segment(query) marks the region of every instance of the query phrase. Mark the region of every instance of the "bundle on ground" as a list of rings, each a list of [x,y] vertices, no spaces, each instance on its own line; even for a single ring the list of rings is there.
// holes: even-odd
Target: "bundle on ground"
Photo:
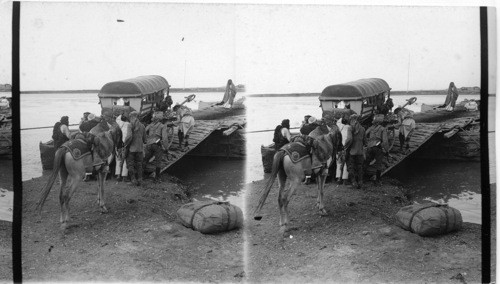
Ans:
[[[430,236],[448,233],[462,228],[462,222],[463,224],[461,213],[456,209],[445,204],[427,203],[425,204],[415,204],[401,208],[396,215],[398,225],[404,229],[408,230],[422,236]]]
[[[243,225],[243,214],[240,208],[227,202],[211,201],[205,202],[194,202],[183,205],[177,212],[178,220],[185,226],[206,234],[222,232],[242,227]]]

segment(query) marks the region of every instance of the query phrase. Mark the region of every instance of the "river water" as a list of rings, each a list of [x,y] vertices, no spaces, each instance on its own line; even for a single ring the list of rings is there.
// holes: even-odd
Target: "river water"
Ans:
[[[260,150],[261,145],[271,144],[274,127],[285,118],[291,119],[291,127],[299,127],[305,114],[321,117],[318,97],[306,97],[248,97],[245,103],[247,108],[247,155],[247,160],[240,160],[185,158],[169,169],[169,173],[189,182],[196,192],[195,199],[215,199],[232,203],[244,207],[244,184],[263,179],[267,177],[263,172]],[[411,162],[408,171],[408,165],[400,167],[393,175],[403,182],[412,192],[416,201],[432,200],[440,202],[446,202],[463,212],[464,221],[480,223],[480,163],[432,162]],[[21,128],[51,126],[64,115],[69,115],[70,124],[77,124],[84,111],[100,114],[97,94],[79,93],[75,94],[21,94]],[[38,142],[51,140],[52,128],[21,131],[22,171],[22,180],[28,180],[42,175]],[[446,97],[439,95],[420,95],[416,104],[407,107],[418,113],[422,103],[431,104],[441,104]],[[196,110],[198,101],[218,101],[223,97],[222,93],[198,93],[196,101],[186,104]],[[403,105],[410,96],[402,96],[392,95],[395,105]],[[182,102],[189,93],[172,93],[174,102]],[[490,158],[491,183],[496,182],[494,159]],[[494,122],[495,101],[493,97],[490,101],[490,121]],[[479,99],[479,95],[461,95],[459,99]],[[494,131],[494,124],[490,122],[489,128]],[[272,130],[265,132],[251,133],[262,130]],[[493,145],[494,132],[490,136]],[[423,179],[423,175],[430,178]]]

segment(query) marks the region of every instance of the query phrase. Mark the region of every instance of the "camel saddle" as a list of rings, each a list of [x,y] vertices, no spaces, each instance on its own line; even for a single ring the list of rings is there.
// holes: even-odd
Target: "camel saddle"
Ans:
[[[73,159],[78,160],[86,156],[91,155],[91,150],[86,140],[80,139],[74,139],[66,142],[61,146],[64,147],[72,154]]]
[[[95,167],[96,170],[102,165],[106,163],[107,161],[101,158],[96,152],[92,151],[92,144],[94,135],[87,133],[78,133],[75,138],[64,143],[61,147],[65,147],[75,160],[78,160],[91,154],[93,163],[92,162],[92,167]],[[88,168],[86,172],[92,172],[92,168]]]
[[[310,158],[311,156],[305,144],[298,142],[292,142],[283,146],[280,150],[282,150],[286,152],[286,153],[290,158],[293,163],[297,163],[306,158]]]

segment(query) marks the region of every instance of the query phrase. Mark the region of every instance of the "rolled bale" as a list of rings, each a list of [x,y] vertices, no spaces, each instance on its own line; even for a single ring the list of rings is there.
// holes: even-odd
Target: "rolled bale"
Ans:
[[[228,202],[208,201],[202,202],[198,202],[194,202],[183,205],[177,212],[178,219],[182,225],[200,232],[206,234],[216,233],[228,231],[243,227],[243,214],[241,209],[237,206],[233,205]]]
[[[433,236],[447,233],[461,229],[463,222],[460,211],[445,204],[427,203],[425,204],[415,204],[401,208],[396,215],[397,222],[399,226],[406,230],[408,230],[421,236]]]
[[[272,169],[274,155],[276,152],[274,148],[274,144],[270,144],[272,145],[266,146],[261,145],[261,151],[263,167],[265,173],[271,173]]]

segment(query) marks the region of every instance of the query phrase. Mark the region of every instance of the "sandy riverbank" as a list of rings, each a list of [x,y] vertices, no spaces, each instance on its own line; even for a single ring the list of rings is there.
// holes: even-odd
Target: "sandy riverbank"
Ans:
[[[106,201],[110,213],[101,214],[96,203],[96,193],[97,185],[95,181],[82,183],[70,202],[70,215],[72,219],[66,236],[62,238],[59,228],[59,215],[58,188],[53,188],[45,205],[41,217],[31,209],[38,198],[38,192],[47,179],[46,175],[23,183],[23,280],[28,281],[149,281],[240,282],[243,276],[243,230],[238,230],[216,235],[205,235],[184,227],[176,222],[176,212],[182,205],[190,200],[186,195],[191,189],[174,178],[162,175],[163,183],[154,185],[149,179],[140,188],[109,180],[106,185]]]
[[[383,282],[416,282],[461,283],[461,276],[468,283],[476,283],[481,281],[481,226],[469,223],[460,231],[433,238],[423,238],[396,227],[393,217],[399,208],[409,203],[406,192],[397,181],[385,178],[383,187],[368,186],[362,190],[327,183],[325,194],[327,217],[320,217],[314,208],[316,189],[314,184],[301,186],[289,205],[292,223],[291,238],[286,240],[283,248],[278,242],[277,184],[272,190],[263,211],[264,219],[256,222],[247,214],[253,212],[263,180],[248,185],[246,226],[244,230],[238,230],[216,235],[205,235],[180,226],[175,219],[175,213],[182,204],[190,200],[186,195],[191,189],[174,178],[163,175],[164,182],[159,185],[147,181],[139,188],[109,180],[105,189],[109,214],[101,214],[96,203],[96,182],[82,183],[71,202],[71,225],[66,236],[62,237],[59,231],[59,214],[58,191],[55,187],[49,196],[41,218],[31,209],[37,199],[40,186],[47,180],[47,176],[23,182],[23,280],[51,281],[129,281],[260,282]],[[245,238],[248,255],[245,271],[244,253]],[[493,186],[491,200],[495,200],[495,190]],[[495,206],[491,214],[495,225]]]
[[[329,213],[328,217],[320,217],[315,208],[316,192],[316,185],[302,185],[290,202],[289,209],[292,223],[290,233],[294,238],[286,239],[283,248],[279,243],[279,213],[277,203],[278,187],[274,185],[263,211],[264,217],[261,221],[247,220],[248,243],[249,251],[248,277],[251,282],[305,282],[373,283],[377,282],[414,283],[477,283],[481,281],[481,225],[466,223],[461,231],[437,237],[425,238],[404,230],[395,225],[394,217],[399,208],[411,202],[406,197],[405,191],[397,181],[385,178],[382,187],[368,186],[361,190],[349,187],[326,184],[325,199],[326,208]],[[247,211],[252,212],[258,201],[260,188],[264,185],[264,180],[249,185],[247,200]],[[492,210],[493,226],[495,223],[495,210]]]
[[[0,240],[2,240],[0,243],[0,283],[8,282],[12,282],[13,277],[12,250],[12,222],[0,220]]]

